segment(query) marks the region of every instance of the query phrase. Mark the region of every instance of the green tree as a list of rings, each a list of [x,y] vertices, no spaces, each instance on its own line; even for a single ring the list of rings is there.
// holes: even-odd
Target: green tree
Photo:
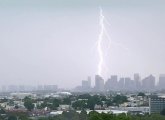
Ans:
[[[102,114],[100,114],[102,119],[105,120],[111,120],[115,119],[115,116],[112,114],[100,113]]]
[[[17,117],[13,115],[10,115],[8,118],[8,120],[17,120]]]
[[[94,107],[97,103],[97,105],[101,105],[102,107],[103,104],[99,96],[97,95],[93,95],[95,96],[91,96],[88,100],[87,103],[87,107],[92,110],[94,110]]]
[[[106,101],[106,99],[107,101],[106,96],[100,96],[100,100],[102,101]]]
[[[79,115],[79,119],[82,120],[87,120],[87,112],[84,110],[83,109]]]
[[[62,114],[63,118],[62,120],[79,120],[79,114],[75,111],[67,111],[69,112],[64,111]]]
[[[130,117],[123,113],[124,114],[120,114],[117,116],[117,120],[130,120]]]
[[[81,110],[87,108],[86,101],[84,100],[77,100],[76,102],[72,103],[72,107],[75,109],[77,109]]]
[[[107,99],[105,103],[108,107],[109,106],[113,105],[113,103],[111,99]]]
[[[100,117],[102,116],[97,112],[93,111],[89,113],[88,120],[104,120]]]
[[[33,108],[34,110],[34,105],[31,98],[27,97],[25,97],[24,100],[24,105],[30,112]]]
[[[83,95],[79,95],[78,98],[79,99],[88,99],[92,96],[89,94],[81,94]]]
[[[6,111],[4,109],[0,108],[0,114],[6,114]]]
[[[52,107],[53,105],[53,108],[57,109],[58,106],[59,108],[60,103],[61,103],[59,99],[54,99],[53,102]]]
[[[90,110],[94,110],[95,102],[96,101],[92,98],[90,98],[89,100],[88,98],[87,105],[87,106]]]
[[[163,109],[160,113],[161,115],[165,115],[165,109]]]
[[[116,104],[117,105],[121,104],[128,101],[126,96],[117,95],[113,98],[112,102]]]
[[[65,104],[70,105],[71,103],[71,101],[69,97],[65,97],[67,98],[64,98],[62,103]]]
[[[144,97],[146,95],[142,92],[139,92],[137,96],[141,96]]]
[[[23,114],[19,116],[19,120],[29,120],[28,116],[24,114]]]

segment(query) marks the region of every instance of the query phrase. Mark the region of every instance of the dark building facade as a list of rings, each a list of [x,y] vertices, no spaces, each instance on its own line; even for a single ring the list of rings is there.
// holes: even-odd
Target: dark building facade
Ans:
[[[149,112],[150,114],[155,113],[160,113],[164,108],[165,110],[165,98],[163,98],[157,97],[159,98],[149,98],[149,105],[150,111]]]

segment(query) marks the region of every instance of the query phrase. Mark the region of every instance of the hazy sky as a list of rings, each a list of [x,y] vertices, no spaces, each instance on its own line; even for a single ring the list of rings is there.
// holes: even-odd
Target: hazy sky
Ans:
[[[110,42],[110,48],[108,49],[103,48],[107,55],[104,59],[104,61],[106,68],[102,77],[106,78],[111,75],[116,74],[123,76],[131,76],[135,73],[140,73],[143,77],[151,73],[152,74],[157,75],[160,73],[165,73],[165,6],[165,0],[84,0],[0,0],[0,83],[6,85],[12,84],[19,85],[25,84],[29,85],[34,84],[34,85],[43,84],[56,84],[62,87],[70,88],[75,86],[81,84],[81,80],[85,79],[89,74],[93,79],[95,74],[97,74],[97,66],[99,61],[96,44],[100,30],[99,23],[99,7],[102,7],[103,13],[109,24],[105,23],[107,32],[111,37],[111,41],[104,37],[104,41]],[[102,47],[107,47],[106,45]]]

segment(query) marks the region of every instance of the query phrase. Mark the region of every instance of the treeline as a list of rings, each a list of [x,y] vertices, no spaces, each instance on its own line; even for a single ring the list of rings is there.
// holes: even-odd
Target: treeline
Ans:
[[[123,114],[116,115],[109,113],[105,114],[107,113],[99,113],[95,111],[93,111],[88,114],[87,115],[86,111],[81,111],[81,113],[78,113],[74,111],[69,111],[71,112],[64,112],[60,115],[59,115],[52,117],[44,118],[40,118],[37,120],[165,120],[165,116],[159,114],[145,115],[129,115],[129,114],[127,115],[123,113]]]
[[[165,116],[159,114],[155,114],[149,115],[148,114],[144,115],[131,115],[127,114],[127,115],[123,113],[124,114],[114,115],[116,114],[106,113],[99,113],[95,111],[91,111],[88,115],[87,112],[84,110],[83,110],[79,113],[75,111],[64,111],[62,114],[53,116],[36,117],[32,117],[30,118],[26,115],[28,114],[20,113],[7,113],[7,116],[5,117],[4,118],[1,114],[0,116],[0,120],[165,120]]]
[[[86,111],[81,111],[81,113],[77,113],[73,111],[69,111],[71,112],[63,112],[62,115],[59,115],[52,118],[42,119],[42,118],[38,120],[121,120],[122,117],[122,120],[130,120],[128,116],[125,114],[115,115],[113,114],[99,113],[95,111],[93,111],[88,114],[87,113]]]
[[[113,96],[115,97],[107,98],[106,96],[100,95],[96,95],[92,96],[88,94],[82,94],[84,95],[79,95],[75,101],[74,103],[73,101],[72,107],[76,110],[81,110],[87,108],[91,110],[94,110],[94,106],[96,105],[100,105],[103,106],[103,103],[107,105],[108,106],[114,105],[118,106],[118,105],[128,101],[126,96],[119,95]]]
[[[94,110],[95,105],[99,105],[101,106],[106,105],[107,107],[112,105],[117,106],[120,104],[121,104],[128,101],[126,96],[118,95],[111,97],[107,97],[103,95],[94,95],[92,96],[88,94],[82,94],[84,95],[73,96],[69,96],[65,98],[52,98],[38,99],[34,100],[28,97],[25,97],[24,101],[24,105],[29,111],[33,110],[34,106],[33,104],[40,101],[43,101],[43,103],[37,105],[37,109],[44,109],[46,107],[50,109],[51,110],[57,110],[60,104],[70,105],[73,109],[77,110],[81,110],[86,109]]]

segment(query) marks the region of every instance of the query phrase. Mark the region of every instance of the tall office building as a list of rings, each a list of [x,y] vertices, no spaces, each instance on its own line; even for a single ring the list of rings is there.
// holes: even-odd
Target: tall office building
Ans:
[[[91,88],[91,77],[89,75],[87,79],[88,81],[88,87]]]
[[[158,89],[161,89],[159,90],[164,89],[165,89],[165,74],[161,74],[159,77]]]
[[[91,78],[92,77],[88,76],[87,80],[82,80],[82,91],[89,91],[91,88]]]
[[[146,90],[153,91],[155,87],[155,77],[152,75],[151,75],[147,77],[142,80],[142,86],[143,90]]]
[[[105,85],[105,89],[108,90],[117,90],[118,88],[118,86],[117,75],[112,75],[111,78],[106,81]]]
[[[106,91],[107,89],[107,91],[111,90],[111,79],[108,79],[105,83],[104,87]]]
[[[89,84],[88,86],[88,81],[86,80],[82,80],[82,89],[84,89],[84,90],[88,88]]]
[[[141,79],[139,74],[137,72],[135,75],[134,73],[134,78],[135,86],[135,90],[140,90],[141,88],[141,80],[140,82]]]
[[[102,77],[98,75],[96,75],[95,78],[95,90],[98,91],[104,91],[104,81]]]
[[[130,77],[126,77],[125,80],[124,88],[125,90],[129,90],[130,91],[131,89],[131,92],[134,88],[134,83],[133,79],[132,81]]]
[[[120,78],[118,84],[118,86],[119,90],[123,90],[124,88],[124,82],[125,84],[124,80],[125,82],[124,78]]]
[[[118,88],[118,80],[117,75],[112,75],[111,78],[111,85],[113,90],[117,90]]]

